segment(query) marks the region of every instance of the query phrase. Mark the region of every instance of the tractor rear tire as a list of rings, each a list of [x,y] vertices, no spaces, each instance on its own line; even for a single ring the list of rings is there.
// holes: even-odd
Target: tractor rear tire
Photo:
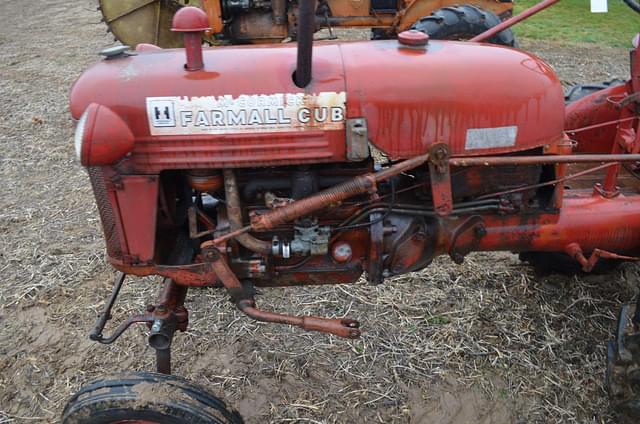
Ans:
[[[129,422],[139,422],[169,424],[242,424],[243,420],[237,412],[228,409],[224,402],[209,393],[203,388],[178,377],[148,372],[138,372],[97,379],[84,386],[67,402],[62,415],[62,424],[103,424]]]
[[[467,40],[501,23],[500,18],[491,11],[487,11],[471,5],[460,5],[462,6],[445,7],[434,11],[431,15],[418,20],[411,28],[428,34],[432,39],[447,40]],[[510,29],[506,29],[488,40],[489,43],[512,47],[516,47],[516,42],[513,33]]]
[[[568,105],[582,98],[592,94],[596,92],[607,88],[611,86],[625,83],[625,81],[621,79],[612,79],[612,80],[599,83],[583,84],[579,84],[573,85],[567,88],[565,92],[565,105]]]

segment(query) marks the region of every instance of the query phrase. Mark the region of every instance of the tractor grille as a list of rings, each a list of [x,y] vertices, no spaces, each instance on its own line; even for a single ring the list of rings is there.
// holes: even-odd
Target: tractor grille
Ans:
[[[108,255],[113,258],[122,258],[123,254],[122,250],[120,236],[116,224],[112,207],[107,192],[105,181],[105,177],[101,167],[90,167],[88,171],[94,194],[97,204],[103,228],[107,249]]]

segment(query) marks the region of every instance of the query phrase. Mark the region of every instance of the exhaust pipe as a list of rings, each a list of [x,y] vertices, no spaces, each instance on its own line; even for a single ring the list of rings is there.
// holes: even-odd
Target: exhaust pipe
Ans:
[[[297,51],[297,66],[294,75],[294,82],[298,87],[303,88],[310,84],[312,73],[312,61],[313,37],[315,30],[315,22],[316,0],[300,0],[299,5],[297,25],[298,26],[297,39],[298,48]]]
[[[287,18],[287,13],[286,9],[287,5],[287,0],[271,0],[272,15],[273,21],[275,25],[281,25],[286,24]]]
[[[176,328],[174,320],[170,319],[155,319],[151,328],[151,332],[148,338],[149,346],[157,350],[165,350],[170,348],[174,334],[175,334]]]

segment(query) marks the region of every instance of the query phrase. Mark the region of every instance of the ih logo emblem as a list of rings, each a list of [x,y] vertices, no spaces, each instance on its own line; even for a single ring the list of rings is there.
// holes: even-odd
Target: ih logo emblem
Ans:
[[[175,127],[176,125],[174,105],[173,101],[159,100],[155,100],[157,101],[152,101],[150,105],[152,122],[154,127]]]

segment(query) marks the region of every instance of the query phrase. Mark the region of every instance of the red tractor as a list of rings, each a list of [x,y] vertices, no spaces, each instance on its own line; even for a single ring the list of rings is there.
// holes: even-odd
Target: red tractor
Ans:
[[[590,271],[599,266],[637,258],[640,248],[640,194],[620,182],[621,173],[635,173],[640,156],[640,46],[631,51],[631,77],[566,105],[561,84],[551,67],[537,57],[516,49],[478,43],[559,0],[548,0],[467,42],[434,41],[420,31],[401,32],[397,40],[313,43],[314,1],[300,1],[298,45],[279,45],[205,48],[200,43],[209,21],[200,8],[182,8],[174,17],[172,30],[183,33],[185,48],[168,50],[144,43],[131,52],[121,47],[104,52],[106,58],[86,71],[73,86],[70,109],[77,126],[75,141],[78,158],[88,171],[103,225],[109,261],[119,272],[112,294],[90,337],[101,343],[112,343],[134,322],[149,326],[149,345],[157,352],[157,372],[106,378],[89,384],[70,400],[63,414],[63,423],[159,422],[241,423],[239,415],[200,388],[171,375],[170,349],[175,332],[187,330],[188,314],[184,301],[188,288],[206,286],[224,288],[236,306],[250,318],[351,338],[360,337],[359,323],[355,319],[291,315],[259,309],[254,288],[356,282],[364,272],[369,284],[381,284],[385,278],[425,268],[438,255],[447,255],[458,264],[473,251],[510,251],[535,264]],[[615,409],[625,417],[640,417],[640,308],[623,307],[616,339],[609,347],[608,382]],[[124,321],[109,337],[102,333],[126,275],[166,277],[159,303]],[[143,396],[148,388],[158,388],[154,396]]]

